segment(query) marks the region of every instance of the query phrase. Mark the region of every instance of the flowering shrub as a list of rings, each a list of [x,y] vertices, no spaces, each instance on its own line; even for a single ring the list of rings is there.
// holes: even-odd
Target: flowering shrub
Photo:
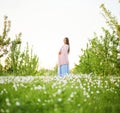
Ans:
[[[70,75],[63,78],[61,78],[54,76],[29,76],[25,77],[19,76],[0,77],[0,112],[3,113],[92,113],[119,113],[120,109],[120,78],[118,77],[98,77],[87,75]]]

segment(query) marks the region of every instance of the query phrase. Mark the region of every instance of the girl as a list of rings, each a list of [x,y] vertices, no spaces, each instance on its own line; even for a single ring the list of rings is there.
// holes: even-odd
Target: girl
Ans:
[[[64,39],[64,44],[61,48],[58,54],[58,75],[62,77],[65,75],[68,75],[69,73],[69,64],[68,55],[70,51],[70,47],[69,40],[66,36]]]

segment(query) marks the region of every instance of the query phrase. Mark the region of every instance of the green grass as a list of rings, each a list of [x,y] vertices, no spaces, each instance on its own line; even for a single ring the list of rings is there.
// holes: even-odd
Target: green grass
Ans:
[[[0,113],[119,113],[120,111],[120,78],[118,77],[96,77],[84,75],[72,75],[64,78],[60,78],[53,76],[38,76],[34,77],[30,76],[24,77],[0,77]]]

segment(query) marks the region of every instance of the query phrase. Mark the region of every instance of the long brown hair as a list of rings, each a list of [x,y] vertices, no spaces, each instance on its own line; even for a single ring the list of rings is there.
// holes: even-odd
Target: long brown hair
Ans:
[[[70,50],[70,46],[69,39],[68,37],[63,38],[66,40],[66,44],[69,45],[68,52],[69,54]]]

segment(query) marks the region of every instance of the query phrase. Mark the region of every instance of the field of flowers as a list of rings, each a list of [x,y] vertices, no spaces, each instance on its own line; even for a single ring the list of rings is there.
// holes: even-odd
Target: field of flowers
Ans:
[[[0,79],[0,113],[120,113],[120,77],[100,77],[88,75],[69,75],[69,76],[62,78],[54,76],[28,76],[24,77],[20,76],[1,76]]]

